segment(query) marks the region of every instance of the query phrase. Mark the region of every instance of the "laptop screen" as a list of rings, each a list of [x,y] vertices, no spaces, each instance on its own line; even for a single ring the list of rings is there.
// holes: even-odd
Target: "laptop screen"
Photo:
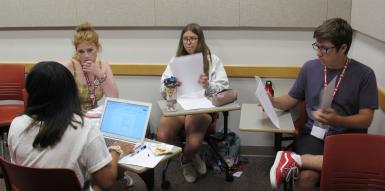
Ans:
[[[147,103],[135,102],[126,100],[107,98],[105,104],[105,106],[102,118],[100,129],[105,136],[110,137],[114,139],[132,141],[137,142],[141,142],[144,138],[147,128],[149,118],[151,110],[151,104]]]

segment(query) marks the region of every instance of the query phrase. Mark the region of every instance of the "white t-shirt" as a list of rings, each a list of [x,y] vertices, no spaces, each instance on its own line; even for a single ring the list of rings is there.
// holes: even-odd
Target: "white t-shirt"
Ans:
[[[88,119],[84,117],[84,126],[79,125],[76,129],[69,127],[63,135],[60,141],[53,147],[48,147],[45,149],[41,150],[33,148],[32,144],[39,129],[35,126],[26,131],[26,129],[33,120],[25,114],[14,119],[10,127],[8,141],[11,159],[12,162],[23,166],[42,168],[68,168],[74,170],[80,182],[82,185],[89,175],[97,171],[108,164],[112,159],[112,158],[107,148],[103,137],[98,128],[92,126],[93,123]],[[75,118],[80,120],[80,116],[75,116]]]

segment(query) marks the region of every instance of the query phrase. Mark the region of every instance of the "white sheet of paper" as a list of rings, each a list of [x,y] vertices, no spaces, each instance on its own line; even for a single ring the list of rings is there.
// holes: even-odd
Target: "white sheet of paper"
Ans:
[[[202,53],[198,53],[200,54],[194,54],[185,56],[175,57],[170,64],[170,68],[173,74],[182,83],[178,88],[177,98],[184,95],[193,92],[201,91],[203,88],[198,82],[199,77],[203,72],[203,58]]]
[[[262,81],[259,77],[255,77],[256,82],[257,84],[257,88],[255,94],[257,98],[262,106],[266,114],[274,125],[278,128],[280,128],[279,120],[278,116],[275,111],[273,106],[266,92],[263,83],[262,85]]]
[[[204,108],[211,108],[215,107],[209,99],[204,96],[204,91],[199,91],[201,92],[196,92],[188,94],[186,94],[183,96],[177,98],[177,101],[181,106],[184,110],[203,109]]]
[[[119,160],[119,163],[122,164],[126,164],[145,167],[152,168],[153,168],[166,156],[155,156],[149,148],[149,146],[147,146],[147,148],[132,156],[133,155],[128,155]],[[170,147],[171,150],[173,146],[173,145],[169,145]]]
[[[320,109],[332,108],[331,107],[331,105],[333,100],[333,96],[336,80],[337,76],[335,76],[329,83],[326,88],[321,91],[320,96]]]

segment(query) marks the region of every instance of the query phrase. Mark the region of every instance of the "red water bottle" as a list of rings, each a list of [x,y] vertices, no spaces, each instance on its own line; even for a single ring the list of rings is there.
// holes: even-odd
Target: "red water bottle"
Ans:
[[[274,91],[272,83],[273,82],[269,80],[265,82],[265,91],[271,95],[273,98],[274,96]]]

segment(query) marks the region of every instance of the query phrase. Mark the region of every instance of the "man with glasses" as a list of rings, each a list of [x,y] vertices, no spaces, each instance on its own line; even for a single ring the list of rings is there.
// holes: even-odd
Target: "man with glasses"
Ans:
[[[308,119],[300,134],[296,139],[293,152],[285,151],[281,151],[277,152],[276,158],[270,172],[270,177],[272,188],[278,188],[284,179],[289,180],[297,180],[294,186],[301,190],[314,190],[320,178],[323,158],[324,137],[331,135],[346,133],[366,133],[372,121],[374,110],[378,108],[377,85],[375,75],[373,70],[367,66],[355,60],[348,57],[348,52],[351,46],[353,30],[349,24],[344,20],[340,18],[333,18],[326,21],[315,29],[313,37],[317,41],[311,45],[316,50],[318,59],[308,61],[303,65],[299,74],[293,86],[288,94],[278,97],[270,97],[274,107],[284,110],[292,109],[300,100],[305,102]],[[336,78],[332,95],[332,102],[330,108],[320,109],[320,94],[334,78]]]

